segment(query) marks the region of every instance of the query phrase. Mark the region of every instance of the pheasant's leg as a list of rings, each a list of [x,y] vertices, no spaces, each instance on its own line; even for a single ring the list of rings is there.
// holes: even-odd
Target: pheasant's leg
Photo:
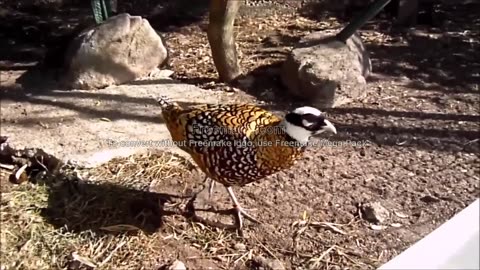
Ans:
[[[208,194],[208,198],[211,199],[213,190],[215,185],[215,181],[212,179],[210,179],[210,184]]]
[[[262,223],[247,213],[240,205],[235,195],[234,194],[232,187],[226,187],[228,193],[232,201],[233,201],[237,216],[239,224],[238,224],[239,229],[242,229],[243,225],[243,223],[242,214],[246,218],[256,223]]]

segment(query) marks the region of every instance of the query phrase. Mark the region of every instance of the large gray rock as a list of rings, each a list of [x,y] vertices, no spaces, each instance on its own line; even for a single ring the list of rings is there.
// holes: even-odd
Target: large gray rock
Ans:
[[[338,106],[356,100],[360,100],[366,96],[366,79],[369,75],[371,71],[371,63],[368,55],[359,36],[357,35],[352,36],[345,44],[334,39],[334,35],[321,32],[316,32],[307,36],[292,50],[284,64],[282,70],[282,80],[291,94],[307,101],[313,106],[321,108],[329,108]]]
[[[103,23],[85,30],[76,38],[72,42],[66,54],[67,73],[63,82],[66,87],[77,89],[98,89],[113,85],[117,85],[146,76],[166,61],[167,57],[167,50],[161,38],[151,26],[147,20],[138,16],[134,16],[124,13],[110,18]]]

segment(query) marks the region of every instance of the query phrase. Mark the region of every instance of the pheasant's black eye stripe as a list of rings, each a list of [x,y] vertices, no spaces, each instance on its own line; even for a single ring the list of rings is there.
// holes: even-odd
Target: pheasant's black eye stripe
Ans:
[[[302,119],[307,121],[310,122],[318,122],[320,120],[320,116],[318,116],[311,114],[306,114],[302,116]]]

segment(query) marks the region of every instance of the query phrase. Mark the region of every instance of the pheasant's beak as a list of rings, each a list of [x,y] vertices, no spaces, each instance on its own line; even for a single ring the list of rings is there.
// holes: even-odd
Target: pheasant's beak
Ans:
[[[338,134],[337,133],[335,126],[329,121],[328,120],[324,120],[324,122],[326,125],[321,128],[315,135],[317,135],[326,132],[330,132],[334,134]]]

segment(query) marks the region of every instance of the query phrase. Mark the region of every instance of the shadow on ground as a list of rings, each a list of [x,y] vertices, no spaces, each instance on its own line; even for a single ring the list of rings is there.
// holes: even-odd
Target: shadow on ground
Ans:
[[[48,222],[58,228],[66,228],[70,231],[75,232],[80,232],[89,230],[106,233],[109,231],[100,229],[103,227],[125,224],[137,227],[149,234],[156,232],[163,225],[163,217],[167,215],[177,214],[176,213],[164,210],[164,204],[170,202],[179,196],[168,194],[155,193],[131,189],[114,184],[108,183],[103,183],[95,184],[78,182],[64,181],[57,185],[51,186],[48,202],[48,208],[42,209],[41,214]]]
[[[234,230],[234,226],[198,216],[196,213],[205,212],[227,216],[232,214],[231,209],[219,210],[194,207],[193,194],[169,193],[159,193],[131,188],[103,181],[95,183],[77,180],[61,181],[49,186],[48,208],[41,209],[41,216],[56,228],[65,228],[69,231],[78,233],[89,230],[99,234],[107,234],[128,231],[125,225],[134,226],[133,230],[139,229],[148,234],[156,233],[164,227],[166,217],[173,216],[178,216],[213,227]]]
[[[48,106],[52,109],[58,108],[70,110],[81,114],[81,117],[90,117],[95,119],[102,118],[107,118],[112,121],[119,120],[133,120],[141,122],[156,123],[162,123],[163,119],[160,118],[154,109],[151,116],[140,115],[129,112],[126,108],[130,105],[137,106],[150,106],[154,107],[158,105],[152,97],[135,97],[119,94],[115,94],[100,92],[59,91],[48,91],[40,94],[34,95],[19,92],[14,89],[0,89],[3,101],[24,102],[35,105],[41,105]],[[56,119],[45,118],[40,115],[32,115],[15,121],[15,125],[28,125],[33,124],[38,125],[38,121],[48,123]],[[104,104],[110,102],[120,103],[122,105],[113,107],[97,106],[90,104],[86,105],[85,99],[93,100],[99,104]],[[178,102],[180,106],[186,107],[198,105],[201,103],[195,102]],[[61,100],[65,98],[69,98],[73,100]],[[168,79],[166,82],[171,83]]]
[[[342,2],[319,0],[306,2],[299,11],[301,15],[314,20],[322,20],[328,17],[334,17],[342,23],[348,23],[355,17],[363,13],[368,8],[368,4],[375,2],[374,0],[366,1],[348,1]],[[419,1],[417,17],[417,24],[425,24],[433,26],[437,23],[436,18],[439,14],[443,15],[443,11],[438,9],[438,5],[441,5],[440,1]],[[376,17],[391,21],[395,21],[398,10],[399,0],[392,0],[378,13]]]
[[[367,49],[371,52],[372,57],[374,60],[374,66],[378,73],[390,76],[405,76],[414,81],[409,86],[426,91],[434,91],[445,94],[460,93],[469,93],[480,94],[480,89],[478,88],[480,69],[480,56],[478,55],[480,32],[474,33],[467,36],[460,36],[459,32],[452,34],[446,33],[422,32],[418,32],[407,35],[406,38],[411,45],[367,45]],[[479,17],[477,27],[480,27],[480,17]]]

